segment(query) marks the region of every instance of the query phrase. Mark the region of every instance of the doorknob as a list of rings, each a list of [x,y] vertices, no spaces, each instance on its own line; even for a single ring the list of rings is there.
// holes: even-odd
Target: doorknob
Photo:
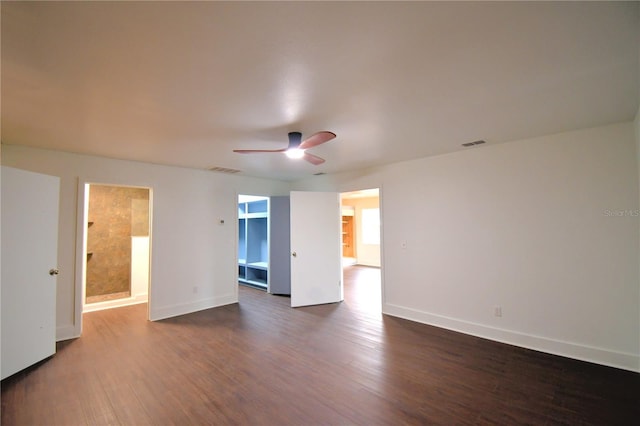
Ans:
[[[56,269],[50,269],[49,271],[49,275],[53,276],[54,275],[58,275],[59,273],[59,269],[55,268]]]
[[[292,251],[292,256],[295,257],[297,257],[297,253],[294,251],[293,253]]]

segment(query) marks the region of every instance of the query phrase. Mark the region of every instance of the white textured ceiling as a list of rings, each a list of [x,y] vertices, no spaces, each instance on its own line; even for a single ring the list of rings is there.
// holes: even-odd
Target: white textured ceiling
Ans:
[[[483,139],[492,144],[569,130],[631,120],[638,109],[639,87],[640,14],[638,2],[487,3],[383,2],[2,2],[2,142],[126,159],[199,168],[220,167],[240,169],[244,174],[290,180],[320,172],[331,173],[461,150],[462,143]],[[337,133],[335,140],[309,151],[328,160],[319,167],[278,154],[240,155],[232,149],[278,149],[286,146],[288,131],[300,131],[307,136],[322,129]]]

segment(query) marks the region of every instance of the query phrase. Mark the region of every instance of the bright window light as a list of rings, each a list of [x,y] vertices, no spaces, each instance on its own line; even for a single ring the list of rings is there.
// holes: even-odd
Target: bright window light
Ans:
[[[380,219],[379,208],[373,208],[369,209],[362,209],[362,240],[363,244],[373,244],[380,245]]]

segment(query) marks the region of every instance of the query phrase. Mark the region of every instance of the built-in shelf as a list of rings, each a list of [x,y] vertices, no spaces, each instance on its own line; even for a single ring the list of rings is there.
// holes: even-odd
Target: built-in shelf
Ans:
[[[251,263],[247,263],[246,266],[250,268],[260,269],[264,270],[268,270],[268,263],[266,262],[253,262]]]
[[[290,223],[289,218],[290,204],[288,196],[278,196],[258,199],[253,197],[242,202],[242,197],[238,206],[239,229],[238,258],[238,279],[241,284],[268,291],[273,294],[286,295],[291,294],[290,285],[290,264],[291,260],[290,241]]]
[[[239,225],[238,270],[238,276],[239,282],[254,287],[266,290],[268,287],[268,229],[269,207],[268,198],[239,203],[238,209]]]
[[[246,219],[263,218],[268,218],[268,213],[266,212],[259,212],[255,213],[248,213],[242,216]]]

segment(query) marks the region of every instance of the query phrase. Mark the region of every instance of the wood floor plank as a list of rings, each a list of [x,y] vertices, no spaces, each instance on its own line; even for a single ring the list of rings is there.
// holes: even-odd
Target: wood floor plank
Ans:
[[[59,343],[56,356],[2,381],[2,425],[73,425],[92,424],[149,425],[213,424],[263,425],[536,424],[583,424],[590,425],[635,424],[640,416],[640,374],[629,372],[531,351],[380,314],[380,270],[357,266],[345,268],[345,301],[341,303],[292,309],[288,298],[240,286],[240,303],[155,322],[147,322],[145,304],[85,314],[83,337]]]

